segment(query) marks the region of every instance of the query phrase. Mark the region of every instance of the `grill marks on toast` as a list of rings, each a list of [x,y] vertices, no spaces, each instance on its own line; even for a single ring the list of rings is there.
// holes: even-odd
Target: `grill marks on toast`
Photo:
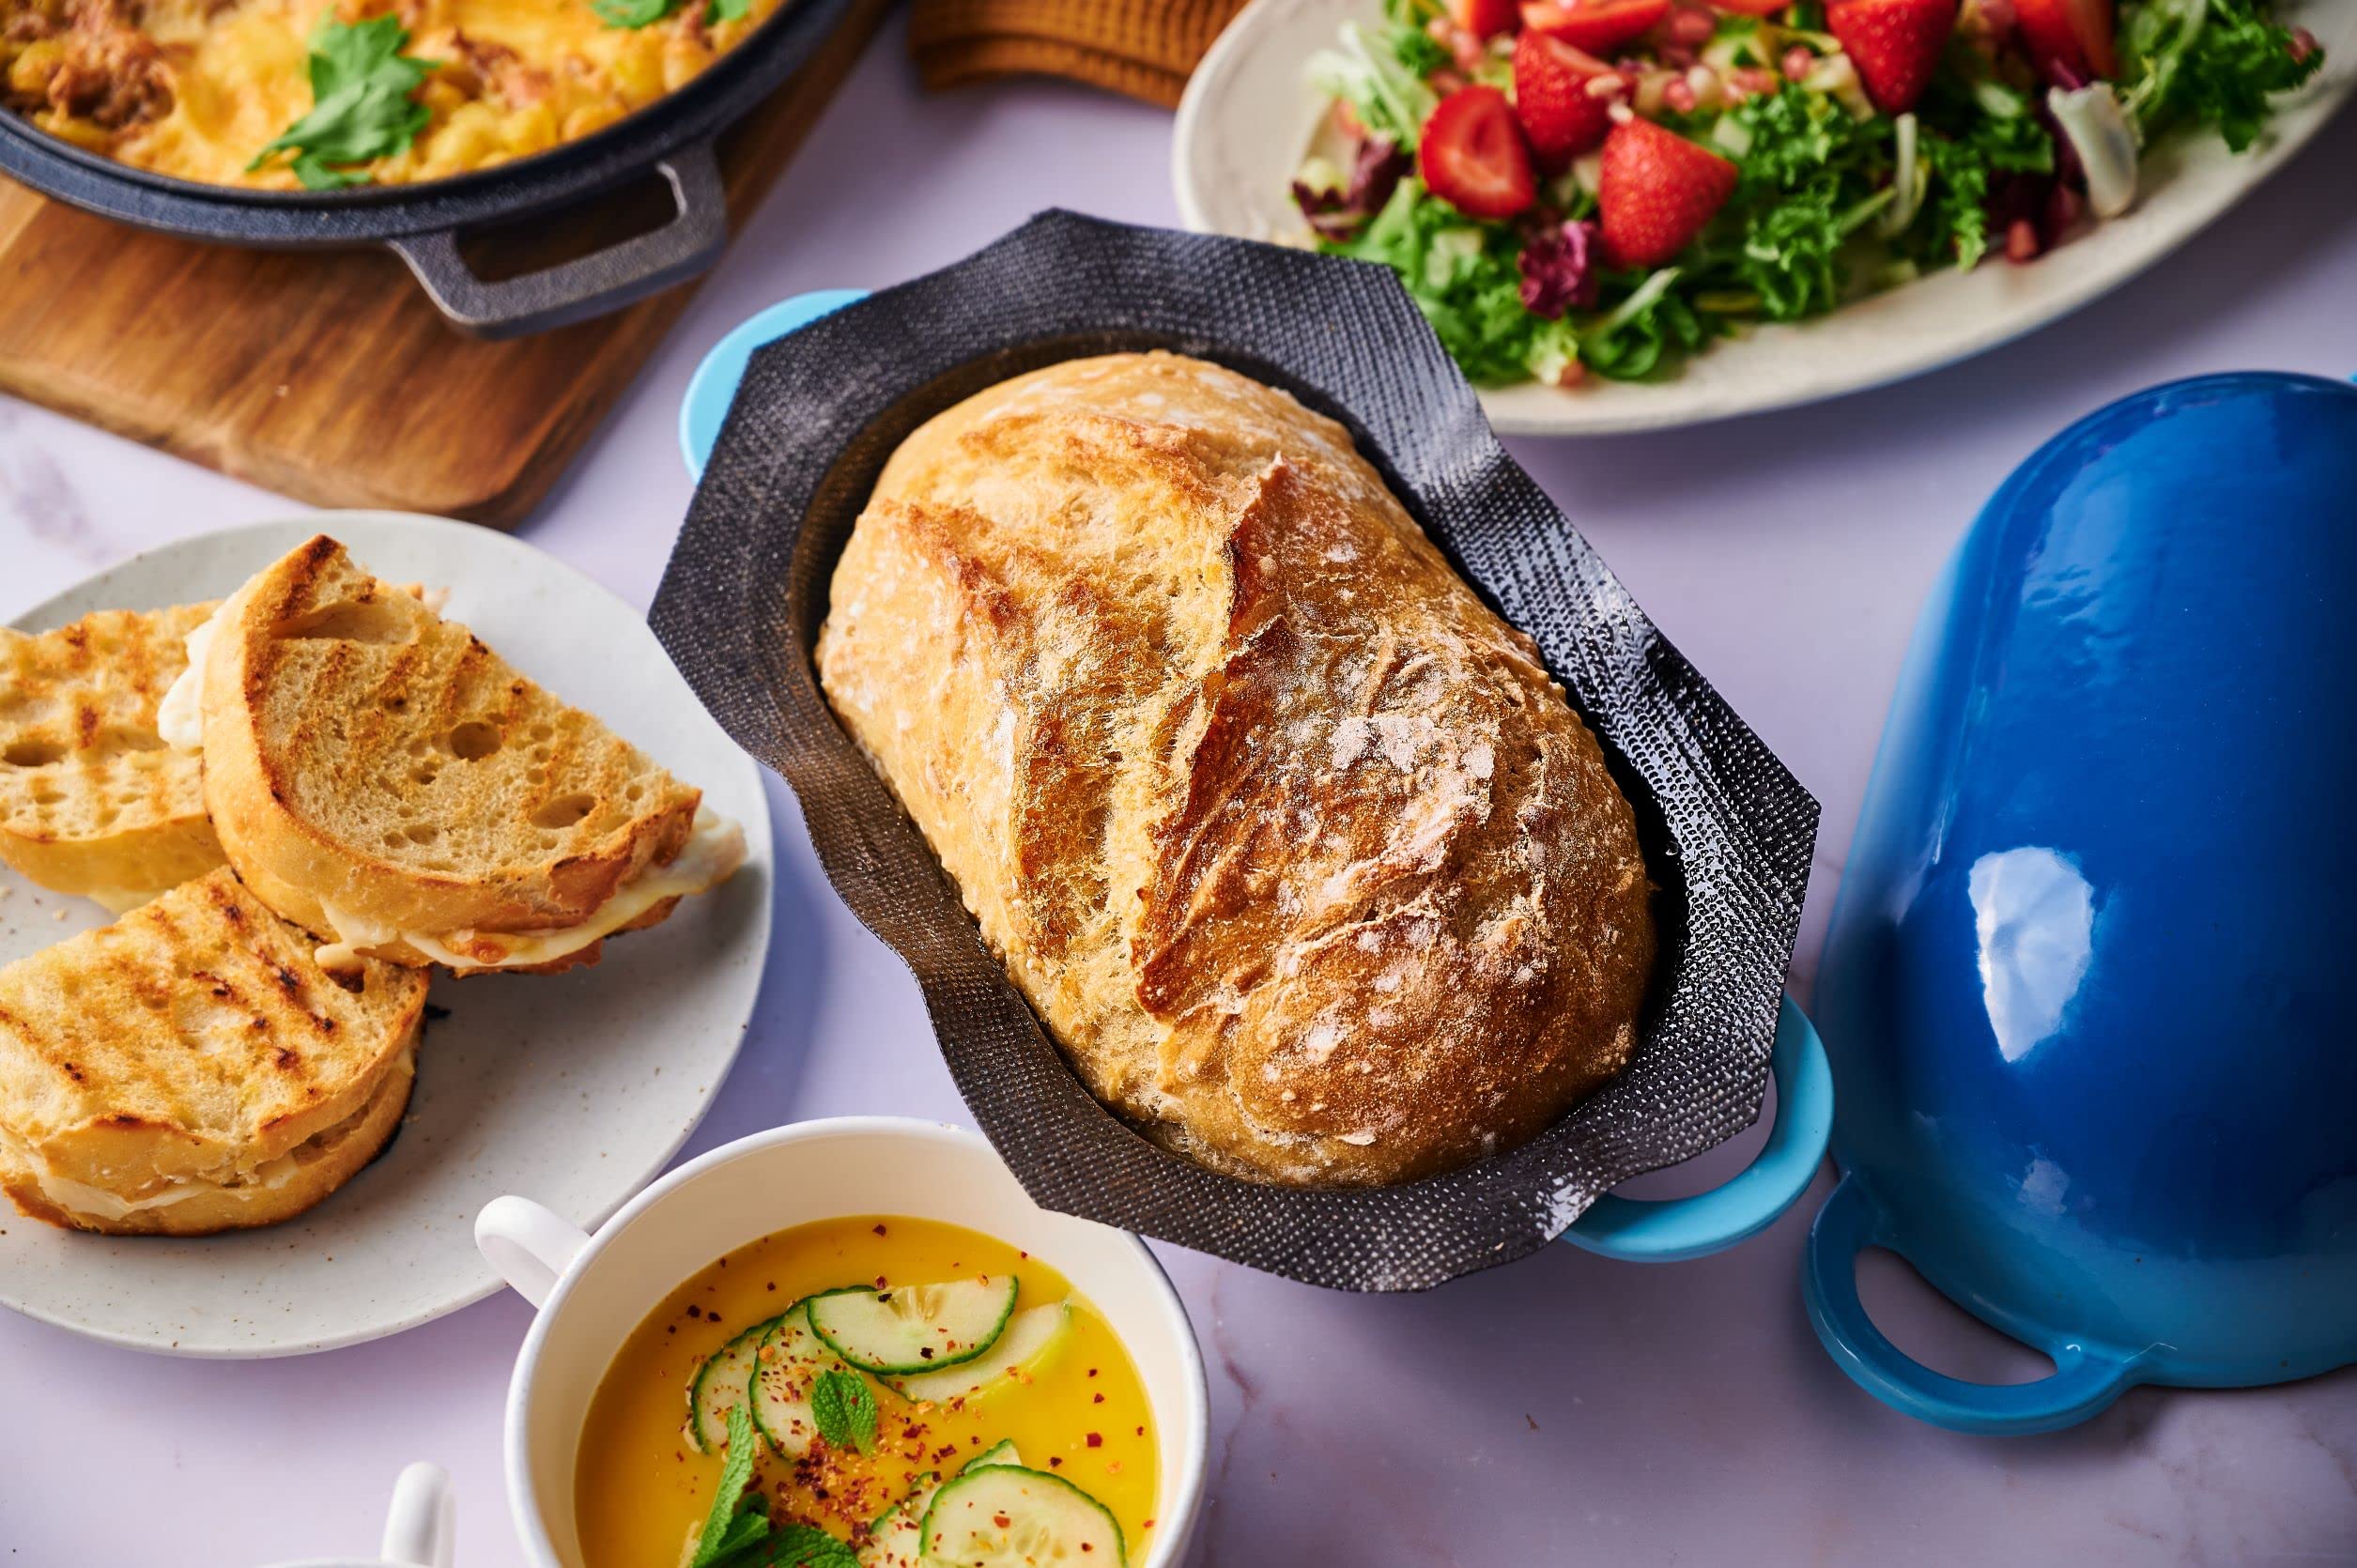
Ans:
[[[33,636],[0,627],[0,856],[41,884],[69,892],[164,887],[201,874],[222,859],[206,818],[198,758],[165,746],[156,730],[160,701],[186,663],[184,639],[215,607],[203,603],[150,612],[98,611],[64,627]]]
[[[355,1111],[390,1062],[408,1047],[424,1006],[424,974],[371,962],[349,991],[316,967],[309,939],[273,915],[223,868],[165,895],[121,918],[0,970],[0,1121],[36,1146],[86,1126],[157,1130],[177,1143],[233,1151],[239,1161],[258,1163]]]
[[[262,608],[271,628],[250,660],[244,699],[254,715],[272,796],[356,853],[424,878],[477,879],[490,867],[510,881],[548,874],[569,862],[611,860],[670,817],[679,819],[660,859],[676,850],[699,797],[592,716],[561,701],[513,669],[466,629],[355,567],[332,541],[316,540],[284,563]]]

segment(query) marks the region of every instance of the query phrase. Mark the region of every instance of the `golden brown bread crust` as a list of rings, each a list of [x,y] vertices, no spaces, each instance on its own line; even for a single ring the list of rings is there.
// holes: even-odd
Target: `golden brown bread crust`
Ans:
[[[386,927],[434,934],[548,930],[580,924],[646,867],[669,863],[686,842],[701,797],[589,715],[566,705],[508,666],[466,630],[355,566],[336,541],[319,535],[259,574],[228,601],[228,622],[203,670],[205,794],[224,851],[249,886],[283,915],[328,939],[338,934],[327,904]],[[363,951],[407,964],[429,961],[406,943],[364,944]]]
[[[308,938],[275,915],[223,867],[116,920],[0,970],[0,1185],[62,1209],[75,1205],[41,1191],[40,1175],[132,1201],[194,1183],[222,1191],[110,1222],[85,1204],[92,1225],[189,1233],[230,1223],[260,1223],[305,1208],[374,1153],[397,1121],[427,988],[421,972],[367,962],[349,990],[317,966]]]
[[[178,885],[222,864],[222,853],[204,809],[199,759],[165,746],[156,730],[161,698],[186,664],[184,639],[215,607],[206,603],[148,612],[105,610],[35,636],[0,627],[0,858],[39,885],[116,903]]]
[[[817,656],[829,699],[924,830],[1010,972],[1095,1093],[1189,1155],[1239,1176],[1288,1183],[1368,1184],[1414,1179],[1526,1139],[1620,1070],[1631,1053],[1654,952],[1648,885],[1629,807],[1527,637],[1504,625],[1457,576],[1336,425],[1270,388],[1205,362],[1155,353],[1071,361],[994,387],[927,423],[894,454],[840,562]]]

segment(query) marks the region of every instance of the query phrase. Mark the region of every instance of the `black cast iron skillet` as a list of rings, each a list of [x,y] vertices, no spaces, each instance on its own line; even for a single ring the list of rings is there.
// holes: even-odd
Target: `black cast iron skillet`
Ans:
[[[383,244],[400,255],[444,315],[470,334],[497,338],[545,331],[609,312],[694,276],[716,262],[728,238],[728,214],[713,146],[718,135],[797,71],[830,35],[855,0],[786,0],[778,14],[690,83],[603,131],[509,164],[435,181],[319,192],[256,191],[187,181],[130,167],[48,135],[14,115],[0,111],[0,171],[47,195],[111,219],[185,238],[263,249],[331,249]],[[596,197],[652,172],[669,182],[675,216],[658,228],[553,267],[494,282],[478,277],[459,254],[458,238],[463,231],[525,220]]]

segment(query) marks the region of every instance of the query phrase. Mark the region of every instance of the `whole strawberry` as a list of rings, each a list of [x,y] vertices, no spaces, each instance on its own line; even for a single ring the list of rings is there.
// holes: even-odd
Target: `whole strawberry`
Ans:
[[[1633,117],[1615,125],[1603,145],[1598,203],[1606,260],[1617,267],[1653,267],[1666,263],[1686,248],[1731,196],[1739,176],[1734,163],[1650,121]]]

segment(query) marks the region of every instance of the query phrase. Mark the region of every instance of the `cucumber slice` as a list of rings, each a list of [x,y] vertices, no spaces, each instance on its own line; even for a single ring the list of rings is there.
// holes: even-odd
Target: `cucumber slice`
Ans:
[[[1023,1462],[1016,1445],[1010,1440],[1003,1440],[978,1453],[961,1468],[961,1473],[993,1466],[1021,1466]]]
[[[1115,1517],[1090,1495],[1056,1475],[1012,1466],[992,1466],[965,1472],[936,1491],[921,1527],[928,1568],[1046,1568],[1059,1564],[1120,1567],[1126,1562],[1124,1539]]]
[[[808,1300],[811,1329],[845,1361],[863,1370],[885,1375],[916,1375],[960,1364],[982,1356],[997,1339],[1012,1313],[1020,1284],[1016,1276],[982,1276],[941,1283],[897,1286],[880,1291],[863,1285],[823,1293]]]
[[[1071,1319],[1070,1303],[1058,1302],[1016,1312],[986,1353],[967,1362],[940,1371],[889,1379],[890,1385],[910,1400],[940,1403],[973,1395],[1000,1381],[1010,1369],[1029,1370],[1064,1343]]]
[[[700,1364],[687,1388],[688,1417],[685,1433],[692,1448],[699,1453],[714,1453],[726,1445],[728,1412],[747,1400],[760,1344],[781,1319],[773,1317],[740,1332]]]
[[[910,1492],[870,1523],[868,1542],[859,1549],[856,1559],[859,1568],[922,1568],[923,1558],[921,1528],[924,1513],[939,1485],[939,1473],[926,1470],[913,1478]]]
[[[750,1380],[751,1412],[756,1426],[778,1453],[794,1459],[806,1455],[819,1430],[809,1400],[820,1373],[832,1369],[851,1370],[812,1332],[809,1325],[807,1298],[777,1319],[758,1348]]]
[[[938,1472],[925,1471],[914,1478],[908,1494],[870,1522],[868,1545],[861,1549],[857,1559],[860,1568],[923,1568],[922,1526],[924,1514],[941,1482]],[[961,1468],[962,1474],[991,1466],[1020,1466],[1019,1451],[1011,1440],[1002,1440],[977,1454]]]

